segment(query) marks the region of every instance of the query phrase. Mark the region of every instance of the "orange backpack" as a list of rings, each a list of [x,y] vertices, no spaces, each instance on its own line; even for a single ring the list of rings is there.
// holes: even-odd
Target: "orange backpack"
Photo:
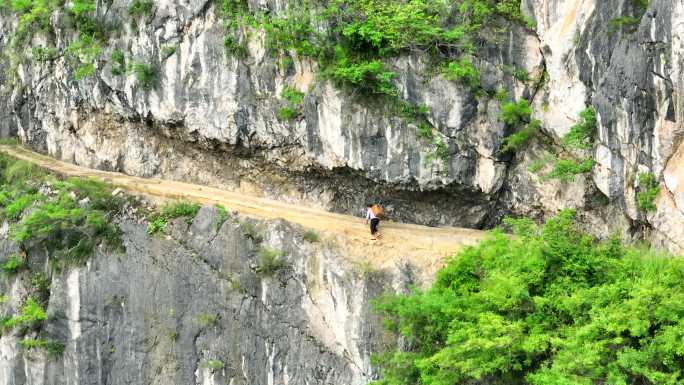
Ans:
[[[384,211],[383,207],[381,205],[375,204],[371,207],[371,210],[376,217],[380,217],[383,215]]]

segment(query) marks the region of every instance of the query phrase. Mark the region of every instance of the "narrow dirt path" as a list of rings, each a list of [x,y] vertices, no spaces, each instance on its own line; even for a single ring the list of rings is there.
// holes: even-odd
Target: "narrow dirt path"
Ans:
[[[222,204],[230,211],[236,211],[240,214],[268,220],[281,219],[315,230],[329,237],[333,236],[337,244],[356,261],[366,260],[376,267],[385,267],[396,263],[410,262],[421,267],[423,273],[431,274],[442,262],[444,257],[452,254],[466,245],[472,245],[482,240],[486,233],[478,230],[450,227],[432,227],[384,221],[379,227],[384,239],[380,241],[371,241],[368,228],[364,223],[363,218],[333,213],[317,209],[278,202],[273,200],[255,197],[210,187],[175,181],[131,176],[116,172],[109,172],[85,168],[51,158],[17,146],[9,146],[1,145],[0,151],[17,158],[28,161],[63,175],[98,178],[135,194],[141,194],[158,200],[183,199],[209,205],[214,204]]]

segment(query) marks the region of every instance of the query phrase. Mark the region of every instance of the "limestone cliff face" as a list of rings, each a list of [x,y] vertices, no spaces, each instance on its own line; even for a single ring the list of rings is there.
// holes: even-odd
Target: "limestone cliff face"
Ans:
[[[36,337],[33,332],[21,337],[18,331],[5,331],[0,339],[0,385],[171,384],[331,384],[363,385],[374,376],[369,357],[382,341],[381,325],[369,308],[368,299],[386,291],[401,289],[408,282],[402,268],[384,271],[358,268],[342,255],[333,242],[308,243],[301,238],[301,230],[281,222],[268,223],[233,217],[217,229],[217,211],[205,206],[189,226],[181,219],[169,225],[168,237],[149,237],[145,225],[133,217],[120,217],[119,224],[124,232],[125,254],[98,252],[86,265],[51,274],[52,289],[47,304],[48,319],[40,336],[65,343],[65,351],[59,357],[48,357],[42,349],[28,350],[17,345],[20,339]],[[31,288],[29,271],[12,278],[0,280],[0,291],[7,294],[10,300],[0,305],[0,316],[15,314]],[[255,273],[259,260],[255,255],[259,247],[280,250],[285,254],[286,267],[269,276]],[[31,271],[49,271],[49,260],[37,250],[31,250]],[[8,255],[16,246],[4,239],[1,252]]]
[[[516,99],[531,99],[535,117],[541,120],[545,140],[535,140],[513,156],[499,152],[504,137],[510,133],[499,119],[499,103],[491,98],[476,97],[470,89],[427,70],[426,57],[411,55],[392,60],[388,66],[398,74],[395,83],[402,99],[429,107],[428,119],[444,139],[451,156],[445,167],[429,157],[428,150],[416,136],[416,127],[387,112],[387,107],[354,97],[322,78],[315,62],[295,57],[291,68],[267,51],[262,31],[250,30],[245,58],[227,57],[223,47],[225,28],[212,1],[156,1],[151,21],[134,29],[126,18],[127,3],[116,0],[98,5],[97,15],[118,26],[98,62],[95,76],[77,82],[64,56],[50,63],[26,63],[19,66],[19,84],[1,83],[3,108],[0,123],[3,132],[16,132],[28,145],[77,164],[141,175],[190,180],[354,214],[368,197],[382,197],[395,218],[420,223],[486,227],[497,223],[505,214],[526,215],[543,218],[564,207],[577,208],[592,231],[603,236],[618,229],[629,234],[643,234],[674,249],[684,245],[684,205],[682,193],[681,99],[683,6],[680,1],[654,1],[644,13],[629,0],[523,0],[522,9],[537,24],[533,30],[514,25],[503,41],[477,53],[483,89],[492,92],[503,87]],[[544,181],[527,168],[545,153],[563,153],[560,139],[576,121],[580,111],[591,104],[598,111],[598,144],[585,155],[597,161],[592,171],[571,182]],[[140,87],[132,76],[114,76],[109,58],[115,49],[130,53],[130,58],[156,65],[160,73],[158,84],[149,91]],[[652,172],[662,186],[655,212],[647,213],[635,206],[639,172]],[[281,121],[276,114],[284,104],[280,93],[287,84],[305,93],[301,119]],[[17,21],[6,14],[0,27],[0,47],[7,46]],[[522,82],[503,69],[507,66],[520,68],[536,79],[547,73],[546,82]],[[636,16],[640,23],[610,31],[611,21],[625,15]],[[253,1],[249,8],[281,12],[284,3]],[[56,46],[63,50],[74,32],[57,29]],[[178,48],[167,58],[163,48],[170,45]],[[48,37],[35,35],[35,45]]]

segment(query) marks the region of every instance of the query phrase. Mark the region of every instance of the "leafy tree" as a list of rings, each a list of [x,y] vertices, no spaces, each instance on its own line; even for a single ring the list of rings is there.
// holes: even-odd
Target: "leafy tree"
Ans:
[[[622,245],[618,237],[599,242],[581,231],[572,211],[567,209],[540,227],[526,219],[505,221],[515,234],[512,238],[497,230],[477,246],[468,248],[453,256],[439,272],[433,286],[426,290],[415,289],[409,294],[382,298],[375,306],[383,315],[389,330],[402,337],[404,349],[398,347],[376,357],[375,362],[381,369],[382,377],[375,385],[529,384],[534,385],[580,384],[681,384],[684,378],[684,260],[664,257],[647,251]]]

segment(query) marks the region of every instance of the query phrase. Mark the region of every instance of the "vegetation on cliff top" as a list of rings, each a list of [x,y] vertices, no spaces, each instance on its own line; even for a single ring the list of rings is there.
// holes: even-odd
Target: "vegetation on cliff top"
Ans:
[[[41,247],[48,251],[52,258],[53,266],[61,267],[66,263],[80,263],[91,254],[95,246],[101,242],[113,248],[121,248],[120,232],[116,226],[110,223],[113,215],[118,211],[123,202],[122,197],[112,196],[110,187],[104,183],[89,179],[70,178],[58,179],[32,164],[0,154],[0,215],[10,221],[10,238],[18,243],[24,251],[24,256],[30,248]],[[3,267],[6,271],[17,271],[26,261],[15,255],[4,262]]]
[[[497,230],[478,246],[469,248],[452,257],[439,273],[433,286],[425,291],[414,289],[410,295],[386,297],[377,303],[389,330],[403,337],[404,349],[396,348],[376,358],[383,377],[375,385],[529,384],[538,385],[581,384],[681,384],[684,378],[684,261],[623,245],[617,237],[600,243],[581,231],[572,211],[564,211],[539,228],[528,220],[508,220],[507,225],[513,228],[516,236],[512,238]]]

